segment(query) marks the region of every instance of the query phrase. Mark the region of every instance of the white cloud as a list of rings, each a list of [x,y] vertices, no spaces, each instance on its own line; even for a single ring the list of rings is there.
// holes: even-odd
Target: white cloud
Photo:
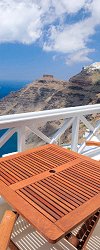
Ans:
[[[100,24],[100,0],[93,0],[89,6],[89,8],[88,8],[91,13],[91,16],[94,23],[94,25]]]
[[[85,48],[86,44],[86,43],[88,40],[89,36],[94,34],[94,29],[90,24],[90,20],[89,18],[87,19],[71,25],[63,25],[62,27],[60,26],[57,27],[53,26],[52,27],[50,31],[50,36],[48,41],[44,43],[44,49],[48,51],[52,51],[52,50],[65,53],[71,53],[78,50]]]
[[[68,65],[71,65],[77,62],[84,62],[88,63],[92,62],[92,58],[91,60],[88,56],[88,54],[95,51],[95,49],[91,49],[85,48],[87,49],[82,49],[77,51],[77,52],[70,54],[66,60],[66,64]]]
[[[31,43],[35,41],[40,37],[42,29],[41,30],[42,26],[40,18],[41,14],[41,11],[37,5],[31,1],[12,1],[14,0],[6,1],[8,0],[3,1],[1,0],[0,5],[0,42],[11,42],[15,41],[19,42],[26,43],[26,44]]]
[[[67,59],[68,63],[73,63],[77,61],[89,61],[88,53],[89,55],[92,51],[88,46],[90,40],[95,33],[96,26],[100,24],[100,0],[64,0],[16,0],[0,0],[0,42],[19,42],[27,44],[33,43],[42,38],[42,46],[44,50],[49,51],[54,51],[61,54],[62,52]],[[84,17],[80,15],[79,21],[76,21],[75,17],[80,10],[84,13]],[[68,16],[71,21],[73,17],[72,24],[66,22]]]
[[[77,12],[82,8],[87,6],[87,2],[89,2],[92,0],[77,0],[79,1],[74,0],[68,1],[70,0],[59,0],[61,1],[55,0],[37,0],[32,2],[36,2],[40,7],[44,13],[45,12],[47,14],[49,10],[50,17],[52,10],[55,14],[55,18],[56,17],[60,16],[65,13],[70,14],[76,13]]]
[[[78,12],[81,8],[85,6],[87,1],[85,0],[80,0],[78,1],[74,0],[68,1],[70,0],[63,0],[57,1],[59,0],[53,0],[52,3],[52,5],[55,9],[55,13],[58,15],[66,13],[71,14]]]
[[[98,0],[94,0],[92,1],[84,1],[84,9],[88,11],[89,12],[89,16],[84,18],[84,19],[79,21],[72,24],[66,24],[55,26],[52,25],[50,29],[49,28],[49,33],[48,40],[44,42],[44,50],[49,51],[53,51],[62,53],[66,54],[66,63],[71,64],[77,62],[88,62],[92,60],[88,57],[89,53],[93,52],[95,50],[89,49],[88,44],[90,40],[91,42],[92,37],[95,33],[95,29],[97,25],[100,25],[100,1]]]

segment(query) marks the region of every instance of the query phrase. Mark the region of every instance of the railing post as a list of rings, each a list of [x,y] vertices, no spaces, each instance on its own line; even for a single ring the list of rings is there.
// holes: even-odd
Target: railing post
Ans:
[[[23,126],[19,128],[17,134],[17,151],[20,152],[24,151],[25,149],[25,126]]]
[[[77,145],[78,147],[78,142],[79,128],[79,117],[76,117],[73,122],[72,127],[72,135],[71,148],[72,150],[77,152],[78,150]]]

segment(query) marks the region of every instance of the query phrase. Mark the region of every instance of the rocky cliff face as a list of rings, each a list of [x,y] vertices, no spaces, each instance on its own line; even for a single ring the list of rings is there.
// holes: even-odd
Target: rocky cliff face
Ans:
[[[83,67],[81,72],[78,74],[74,76],[69,79],[70,82],[77,83],[83,85],[84,87],[89,84],[91,85],[95,85],[93,86],[97,87],[99,83],[100,86],[100,63],[98,62],[99,63],[94,63],[89,66],[85,67]]]
[[[75,76],[74,76],[67,81],[63,81],[55,79],[52,75],[45,75],[40,79],[29,84],[24,88],[16,92],[11,93],[0,101],[0,115],[7,114],[16,113],[27,112],[43,110],[59,108],[90,104],[95,103],[100,103],[100,69],[95,68],[94,70],[90,70],[91,66],[89,69],[89,67],[87,68],[83,68],[81,72]]]
[[[86,67],[88,68],[83,68],[81,72],[77,75],[72,77],[69,81],[63,81],[56,79],[51,75],[45,75],[40,79],[33,82],[27,85],[27,87],[23,88],[17,92],[11,93],[0,101],[0,115],[10,114],[14,113],[31,112],[36,111],[53,109],[60,108],[64,108],[68,107],[84,105],[100,103],[100,71],[97,67],[91,70],[91,67]],[[46,124],[45,125],[42,131],[48,135],[49,135],[56,131],[60,125],[60,123],[58,122],[54,122],[51,124],[50,122]],[[32,140],[36,141],[36,143],[38,143],[34,137],[32,136],[34,135],[29,135],[28,140],[28,142],[32,142]],[[65,137],[64,135],[63,140],[65,143]]]
[[[83,94],[85,94],[85,97],[83,103],[86,104],[93,104],[100,103],[100,63],[98,62],[99,63],[94,63],[89,66],[85,67],[83,67],[81,72],[78,74],[70,78],[69,81],[71,84],[71,86],[73,82],[74,87],[78,86],[81,87],[82,93]]]

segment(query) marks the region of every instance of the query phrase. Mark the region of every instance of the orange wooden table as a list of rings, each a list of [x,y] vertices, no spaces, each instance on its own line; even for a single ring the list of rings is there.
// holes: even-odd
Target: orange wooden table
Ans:
[[[46,145],[41,147],[40,147],[0,159],[0,193],[13,208],[27,220],[32,224],[34,228],[41,232],[44,236],[49,242],[54,243],[64,236],[79,224],[88,218],[97,211],[100,207],[100,163],[86,157],[60,147],[55,145]]]

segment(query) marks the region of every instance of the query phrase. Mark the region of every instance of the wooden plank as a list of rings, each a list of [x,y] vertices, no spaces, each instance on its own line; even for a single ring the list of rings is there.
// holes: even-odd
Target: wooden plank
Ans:
[[[21,190],[17,190],[17,194],[18,194],[23,198],[24,198],[25,201],[27,201],[27,203],[32,205],[33,207],[34,208],[35,208],[42,214],[48,218],[51,222],[55,222],[57,219],[57,218],[61,218],[57,216],[56,218],[56,215],[57,214],[51,213],[53,212],[49,213],[45,210],[45,208],[44,203],[42,207],[41,208],[41,204],[38,202],[37,203],[37,199],[33,197],[34,198],[32,199],[32,196],[25,190],[19,191]],[[34,200],[33,202],[33,199],[35,199]]]
[[[0,250],[6,250],[8,247],[11,235],[13,228],[14,225],[17,218],[17,215],[11,211],[7,210],[9,211],[6,211],[0,225]]]
[[[2,170],[5,174],[6,172],[9,173],[10,176],[14,177],[14,180],[16,176],[16,180],[19,181],[21,180],[21,177],[18,176],[20,175],[15,172],[17,171],[14,171],[11,167],[10,165],[9,167],[7,163],[6,166],[6,167],[2,165],[2,167],[0,167],[0,173]]]
[[[49,153],[52,154],[53,153],[57,155],[58,157],[58,155],[62,157],[60,158],[64,157],[65,160],[68,161],[68,162],[79,158],[77,154],[77,156],[72,154],[72,151],[71,151],[67,149],[62,148],[57,145],[52,145],[52,148],[49,149]]]
[[[1,174],[1,178],[2,177],[9,182],[9,185],[14,183],[15,182],[11,179],[13,178],[9,178],[11,177],[6,173],[6,174],[1,171],[0,176]]]
[[[67,214],[67,210],[66,212],[67,207],[62,203],[64,202],[59,202],[57,198],[56,200],[55,196],[54,198],[52,193],[52,195],[50,195],[42,190],[42,188],[38,188],[35,184],[34,186],[32,185],[28,187],[32,190],[34,191],[32,192],[34,192],[40,196],[47,201],[48,201],[48,205],[50,203],[51,204],[58,209],[58,212],[60,216],[64,216],[62,215]]]
[[[80,205],[78,204],[74,201],[75,202],[71,201],[71,199],[67,197],[67,200],[65,196],[63,197],[61,196],[60,198],[59,193],[58,191],[58,195],[54,193],[54,188],[51,189],[51,192],[48,188],[48,184],[46,188],[42,185],[39,184],[41,183],[36,183],[36,186],[34,183],[34,188],[37,190],[41,192],[41,188],[42,189],[42,193],[46,196],[50,198],[50,199],[54,201],[58,204],[65,209],[67,209],[66,202],[66,200],[71,203],[74,207],[78,207]]]
[[[77,163],[78,162],[79,164],[80,160],[81,159],[76,160],[78,159],[74,160],[74,161],[70,163],[70,166],[69,165],[69,163],[67,163],[58,167],[57,167],[54,169],[52,169],[56,172],[52,173],[54,172],[50,172],[50,170],[48,170],[37,175],[33,176],[21,181],[14,184],[10,186],[13,190],[17,190],[22,188],[28,185],[32,184],[48,177],[51,176],[56,173],[60,172],[60,171],[65,169],[68,168],[73,165],[73,163]]]
[[[81,170],[85,170],[83,171],[88,173],[87,174],[89,173],[92,177],[93,176],[98,179],[98,173],[100,176],[100,166],[99,169],[97,165],[97,169],[92,163],[89,163],[85,161],[84,161],[80,164],[78,164],[74,167],[77,169],[81,171]]]
[[[68,193],[65,194],[64,192],[62,195],[62,192],[58,192],[58,191],[54,189],[54,186],[53,189],[53,195],[52,192],[52,187],[51,187],[47,184],[46,186],[46,184],[42,182],[42,185],[39,181],[39,183],[36,183],[36,186],[37,188],[41,187],[44,192],[48,193],[54,197],[58,199],[58,201],[61,201],[65,206],[66,204],[66,200],[69,201],[70,201],[70,203],[76,207],[77,207],[83,203],[81,202],[72,196]]]
[[[100,142],[96,141],[86,141],[86,145],[89,146],[96,146],[100,147]]]
[[[65,164],[67,161],[67,157],[64,158],[66,159],[62,159],[62,158],[61,155],[62,157],[61,152],[59,157],[59,154],[53,154],[53,151],[51,151],[51,155],[48,151],[49,154],[46,154],[48,153],[44,151],[42,154],[42,152],[38,152],[40,159],[45,160],[46,158],[46,162],[51,163],[53,167],[55,167]],[[71,162],[71,159],[70,160]]]
[[[85,176],[84,172],[78,171],[74,170],[76,169],[71,169],[71,171],[67,171],[67,173],[69,177],[73,177],[74,175],[74,178],[80,181],[82,182],[80,183],[85,183],[87,185],[88,182],[88,186],[95,187],[96,190],[100,191],[100,180],[99,182],[100,178],[99,176],[98,180],[95,178],[90,178],[92,177],[86,174]]]
[[[37,152],[41,150],[46,150],[48,149],[53,151],[54,153],[54,150],[56,155],[57,151],[59,155],[61,153],[66,155],[68,154],[70,158],[74,157],[78,159],[79,158],[81,158],[81,160],[85,160],[89,162],[89,165],[91,161],[92,165],[93,163],[95,168],[95,164],[97,169],[97,165],[98,166],[100,170],[100,163],[94,160],[89,158],[89,157],[82,155],[81,155],[77,153],[64,148],[61,148],[60,146],[52,144],[48,144],[48,145],[39,146],[39,147],[27,150],[23,152],[17,153],[13,155],[6,156],[5,158],[1,157],[3,158],[0,158],[0,162],[2,162],[6,160],[10,160],[16,158],[16,159],[20,156],[24,156],[29,154],[32,153]]]
[[[16,193],[1,181],[0,182],[0,192],[2,195],[6,200],[15,210],[16,211],[26,219],[29,223],[33,225],[33,227],[37,229],[48,241],[52,243],[56,243],[60,238],[64,236],[64,231],[63,231],[57,226],[48,219],[36,209]]]
[[[55,207],[47,201],[48,200],[42,197],[42,196],[37,194],[36,192],[32,192],[32,190],[31,190],[27,187],[25,187],[24,191],[23,189],[21,190],[22,192],[25,191],[27,196],[29,196],[32,201],[38,204],[40,204],[38,205],[44,209],[44,211],[47,211],[47,213],[52,215],[53,216],[57,219],[58,219],[63,216],[64,216],[64,213],[63,213],[56,208],[56,205]]]
[[[76,207],[72,205],[70,201],[69,203],[66,198],[67,211],[69,211],[69,212],[75,208]],[[54,182],[50,182],[52,183],[52,187],[56,187],[54,185]],[[60,188],[58,183],[59,190],[58,188],[58,192],[59,191],[61,190],[61,186]],[[45,182],[45,181],[44,180],[44,182]]]
[[[23,157],[19,159],[16,160],[22,163],[20,164],[24,163],[22,164],[26,164],[25,165],[29,170],[31,168],[32,169],[34,174],[39,173],[43,171],[45,171],[49,169],[50,167],[51,169],[51,167],[50,163],[48,167],[44,165],[48,165],[42,161],[41,160],[40,158],[37,159],[34,154],[33,158],[32,155],[33,154],[29,155]]]
[[[49,176],[50,175],[49,171],[44,171],[46,172],[43,172],[39,174],[26,179],[16,183],[12,185],[10,185],[10,188],[14,190],[18,190],[25,187],[26,186],[36,182]]]
[[[76,168],[82,169],[81,168],[83,169],[83,165],[85,169],[86,168],[88,170],[90,170],[91,175],[93,172],[96,177],[99,172],[100,175],[100,162],[99,164],[99,168],[97,163],[97,166],[96,164],[92,162],[92,163],[88,161],[84,160],[86,161],[82,161],[82,164],[78,165],[80,164],[77,164]],[[98,162],[98,161],[97,160],[97,162]]]
[[[66,232],[69,232],[74,229],[74,228],[85,220],[87,219],[97,211],[100,207],[100,194],[98,194],[92,198],[74,210],[70,212],[70,213],[66,215],[55,223],[59,228],[62,228],[60,229]]]
[[[86,163],[89,163],[89,166],[91,162],[94,166],[95,168],[95,165],[97,169],[97,166],[100,170],[100,162],[88,157],[84,155],[78,154],[78,153],[71,150],[66,149],[55,144],[52,144],[52,149],[56,151],[57,149],[60,154],[60,149],[62,153],[63,152],[67,153],[72,156],[76,157],[78,159],[79,158],[84,161],[84,160],[88,162]]]
[[[77,187],[76,186],[81,190],[84,190],[84,193],[88,193],[93,194],[97,193],[97,189],[98,190],[96,186],[96,188],[89,186],[88,181],[86,184],[83,180],[83,182],[80,180],[74,177],[74,175],[72,176],[71,174],[70,176],[66,174],[68,173],[64,171],[60,173],[60,178],[61,176],[64,180],[65,181],[69,182],[69,176],[70,178],[70,182],[73,186]]]
[[[71,167],[71,171],[77,174],[78,175],[83,175],[81,176],[86,178],[87,181],[87,178],[91,178],[90,179],[93,184],[93,179],[96,183],[99,182],[100,178],[100,174],[97,170],[97,175],[93,172],[92,171],[89,167],[87,168],[85,168],[84,164],[82,169],[81,162],[80,164],[80,168],[78,167],[77,169],[77,165],[72,168]]]
[[[5,160],[11,160],[15,158],[16,158],[16,159],[20,157],[18,156],[21,156],[29,154],[35,152],[37,152],[44,149],[45,150],[46,148],[47,150],[49,146],[53,147],[51,146],[53,145],[42,145],[44,146],[39,146],[39,147],[26,150],[22,152],[19,152],[13,155],[5,156],[7,157],[2,157],[0,158],[0,162],[5,162]]]
[[[6,184],[8,187],[9,184],[9,180],[8,182],[5,178],[5,175],[4,177],[0,176],[0,180]]]
[[[95,172],[88,168],[85,168],[84,164],[82,169],[81,165],[80,168],[76,168],[78,167],[76,165],[74,169],[73,167],[74,173],[76,170],[76,173],[79,173],[83,175],[81,176],[87,176],[84,178],[90,177],[90,178],[93,183],[93,180],[97,182],[98,181],[100,180],[100,172],[98,172],[98,170],[96,175]]]
[[[23,167],[22,164],[20,164],[16,163],[15,159],[13,162],[12,160],[10,161],[4,164],[6,165],[4,166],[9,165],[10,169],[14,169],[12,170],[16,173],[17,171],[17,174],[22,174],[23,178],[29,177],[33,175],[33,173],[30,173],[29,170],[26,169],[26,167]]]
[[[74,197],[77,201],[77,204],[79,200],[81,203],[79,204],[81,204],[87,200],[89,198],[85,198],[83,195],[83,198],[81,194],[80,197],[77,192],[78,191],[72,190],[71,191],[69,187],[68,186],[66,190],[65,185],[62,186],[60,182],[60,184],[58,184],[57,184],[55,180],[55,185],[54,184],[53,189],[54,193],[59,194],[60,197],[64,197],[65,201],[67,197],[67,194],[70,195],[71,198],[69,198],[73,200]],[[48,180],[44,180],[40,182],[42,182],[42,185],[46,186],[44,185],[48,186],[48,190],[49,188],[52,192],[52,181],[51,183],[49,179],[49,183]]]
[[[73,184],[70,180],[66,180],[66,182],[62,176],[55,176],[52,178],[56,179],[57,182],[59,180],[60,185],[63,184],[61,185],[65,187],[65,190],[68,186],[70,189],[70,191],[71,189],[73,193],[74,189],[77,193],[85,199],[85,197],[89,199],[91,198],[91,196],[89,192],[86,193],[85,191],[83,194],[83,189],[78,187],[76,186],[78,185]]]

